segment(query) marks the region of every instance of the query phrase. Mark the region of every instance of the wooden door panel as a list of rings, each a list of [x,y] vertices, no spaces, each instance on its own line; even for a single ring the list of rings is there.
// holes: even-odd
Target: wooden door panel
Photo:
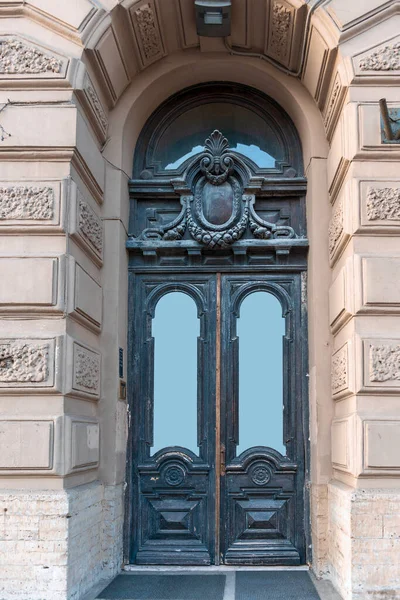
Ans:
[[[168,490],[146,494],[142,487],[140,506],[140,534],[141,541],[137,556],[137,564],[175,564],[179,563],[186,564],[189,560],[194,563],[206,565],[210,564],[210,554],[208,546],[207,526],[208,514],[208,490],[204,489],[200,494],[194,489],[179,489],[179,496],[177,491]],[[177,559],[182,553],[186,559],[181,561]]]
[[[301,398],[303,357],[301,339],[303,324],[301,320],[300,281],[296,275],[270,275],[266,276],[226,275],[222,277],[222,305],[225,312],[222,322],[222,355],[224,359],[223,376],[221,384],[222,428],[222,439],[226,449],[226,464],[221,482],[222,492],[222,537],[221,544],[223,560],[226,564],[264,565],[298,565],[305,561],[304,511],[304,459],[302,403]],[[286,331],[283,343],[283,403],[285,407],[282,435],[286,444],[286,456],[268,445],[251,447],[236,457],[239,431],[239,352],[240,338],[237,334],[237,321],[239,317],[241,303],[249,294],[259,290],[274,294],[281,303],[286,322]],[[258,398],[259,402],[268,401],[268,381],[265,379],[265,398]],[[254,351],[262,351],[262,345],[255,345]],[[264,373],[254,373],[254,377],[262,378]]]
[[[219,298],[219,276],[203,274],[195,276],[181,275],[172,277],[161,275],[140,275],[136,277],[135,355],[134,449],[134,463],[132,487],[135,491],[133,560],[138,564],[204,565],[218,563],[252,565],[297,565],[305,562],[304,503],[305,456],[303,434],[303,404],[302,400],[303,372],[303,347],[300,341],[304,330],[301,314],[301,294],[300,277],[296,275],[222,275],[221,294]],[[280,300],[287,324],[284,342],[284,419],[283,430],[286,447],[286,456],[266,445],[249,448],[236,457],[239,423],[239,339],[235,332],[241,297],[256,290],[273,291]],[[184,448],[171,446],[151,455],[154,416],[152,403],[155,342],[151,334],[151,324],[157,299],[170,289],[187,291],[196,301],[201,324],[198,342],[198,454]],[[217,384],[216,369],[217,323],[221,323],[220,381],[221,419],[220,426],[216,412]],[[216,430],[218,426],[221,443],[221,464],[216,470]],[[216,524],[216,500],[219,483],[221,488],[220,521]],[[215,479],[221,471],[220,481]]]
[[[290,540],[294,538],[295,508],[296,503],[294,482],[297,468],[287,460],[280,465],[269,459],[266,449],[254,448],[247,454],[244,464],[232,464],[227,467],[225,478],[226,492],[226,512],[227,516],[225,534],[225,564],[286,564],[295,565],[300,564],[300,555]]]
[[[215,432],[214,428],[215,416],[215,327],[215,276],[186,276],[138,275],[135,279],[135,321],[133,348],[135,379],[133,410],[133,441],[134,457],[132,486],[135,491],[134,508],[132,560],[139,564],[207,565],[214,561],[215,518]],[[161,449],[152,455],[154,416],[154,351],[157,340],[152,337],[152,321],[157,303],[162,296],[171,291],[180,291],[192,297],[196,304],[198,317],[200,321],[200,334],[197,341],[197,437],[198,453],[179,446],[171,446]],[[183,414],[170,415],[172,419],[184,418]],[[179,330],[175,333],[179,342]],[[176,385],[182,385],[178,379]]]

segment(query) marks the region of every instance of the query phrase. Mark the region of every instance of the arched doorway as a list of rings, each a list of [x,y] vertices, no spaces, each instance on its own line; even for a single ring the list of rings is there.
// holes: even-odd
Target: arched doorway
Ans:
[[[167,101],[150,117],[138,141],[130,190],[131,199],[130,234],[127,245],[130,255],[130,407],[132,416],[128,457],[127,535],[130,561],[140,564],[208,564],[294,565],[306,563],[308,434],[306,370],[307,365],[305,277],[308,242],[306,237],[305,186],[300,140],[288,115],[275,102],[249,87],[223,83],[211,83],[189,88]]]

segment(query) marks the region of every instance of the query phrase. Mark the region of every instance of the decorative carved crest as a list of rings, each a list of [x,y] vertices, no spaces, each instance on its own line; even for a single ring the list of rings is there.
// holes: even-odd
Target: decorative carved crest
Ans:
[[[400,69],[400,42],[389,44],[384,46],[364,57],[359,64],[361,71],[394,71]]]
[[[343,204],[342,200],[338,200],[333,209],[332,214],[331,220],[329,226],[329,251],[331,255],[333,254],[341,236],[344,229],[344,211]]]
[[[35,47],[17,39],[10,38],[0,39],[0,75],[18,75],[25,74],[36,75],[44,73],[49,73],[60,74],[62,69],[62,61],[50,54],[47,54]]]
[[[155,7],[153,2],[146,2],[132,12],[135,30],[143,64],[147,65],[162,57],[164,53],[163,44]]]
[[[389,220],[400,221],[400,187],[393,187],[375,188],[369,187],[367,195],[367,217],[369,221],[378,220]]]
[[[49,186],[26,186],[16,186],[0,187],[0,221],[7,220],[48,220],[53,218],[54,210],[54,189]]]
[[[204,152],[197,156],[189,166],[187,172],[198,172],[202,174],[193,187],[193,195],[181,196],[182,210],[176,219],[160,227],[144,229],[139,240],[182,241],[187,231],[196,242],[212,249],[227,248],[239,240],[248,229],[254,238],[264,240],[282,238],[296,238],[295,232],[291,227],[268,222],[262,219],[254,209],[255,197],[249,194],[244,194],[239,174],[240,158],[230,150],[229,142],[220,131],[216,130],[205,141]]]
[[[11,340],[0,343],[0,383],[24,383],[28,382],[36,384],[44,382],[48,379],[49,371],[49,344],[32,343],[24,340]]]
[[[279,60],[283,61],[287,60],[290,48],[290,32],[292,24],[294,11],[284,4],[280,2],[274,2],[272,9],[272,15],[271,24],[269,49]]]
[[[234,165],[232,156],[229,155],[229,142],[218,130],[214,130],[210,137],[205,140],[205,154],[200,163],[201,169],[209,182],[214,185],[219,185],[225,182],[232,171]]]

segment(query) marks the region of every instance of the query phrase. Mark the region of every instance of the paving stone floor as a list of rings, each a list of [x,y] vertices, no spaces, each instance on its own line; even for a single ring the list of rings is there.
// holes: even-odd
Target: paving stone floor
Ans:
[[[121,573],[95,597],[99,600],[341,600],[339,596],[328,582],[318,583],[307,570],[277,570],[225,569],[205,569],[137,568],[133,567],[131,571]]]

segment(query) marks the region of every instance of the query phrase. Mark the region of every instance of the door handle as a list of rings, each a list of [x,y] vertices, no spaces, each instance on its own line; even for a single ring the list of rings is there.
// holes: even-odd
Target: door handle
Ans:
[[[226,449],[224,444],[221,444],[220,455],[220,472],[221,476],[225,476],[226,468]]]

